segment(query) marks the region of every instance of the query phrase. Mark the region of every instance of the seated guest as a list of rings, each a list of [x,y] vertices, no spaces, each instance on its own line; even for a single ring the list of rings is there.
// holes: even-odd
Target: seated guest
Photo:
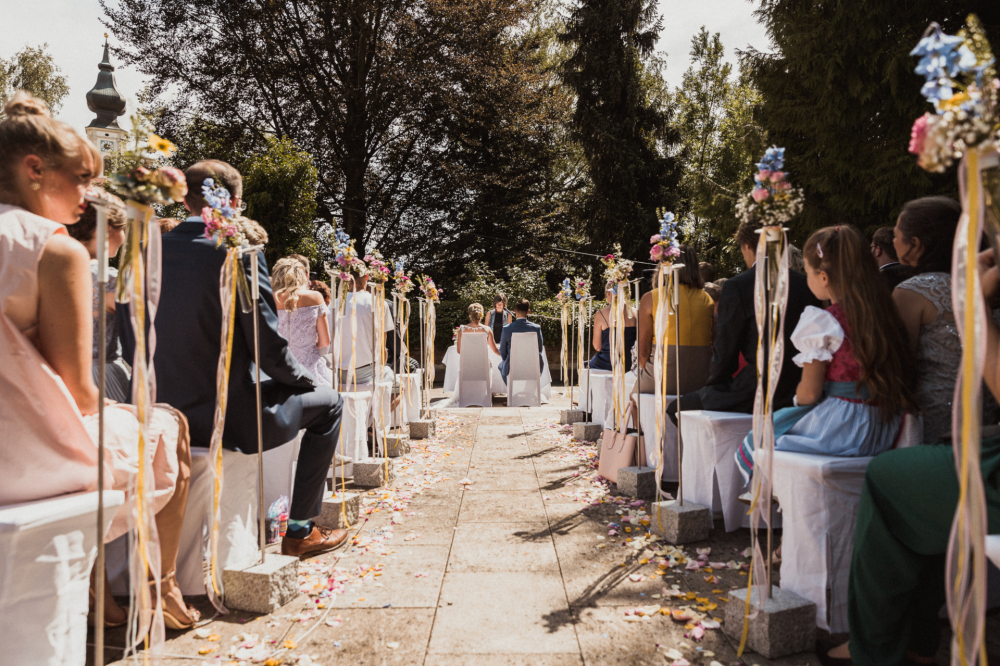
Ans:
[[[219,294],[219,278],[226,256],[226,248],[218,247],[215,239],[205,237],[206,225],[199,213],[208,205],[202,195],[202,184],[210,178],[230,192],[232,206],[238,209],[242,192],[242,175],[229,164],[214,159],[194,163],[185,173],[189,190],[183,202],[192,215],[162,238],[163,285],[155,325],[159,341],[155,365],[158,399],[172,403],[188,417],[192,441],[205,448],[211,444],[217,395],[216,372],[220,354],[223,314]],[[320,515],[326,480],[338,440],[343,402],[336,390],[318,385],[316,379],[297,361],[278,330],[277,310],[264,253],[257,253],[260,297],[258,315],[262,384],[262,434],[264,450],[271,450],[293,440],[304,429],[295,476],[287,530],[281,546],[282,554],[305,557],[330,550],[347,539],[345,530],[328,530],[314,525],[310,518]],[[253,314],[237,308],[222,446],[228,450],[256,454],[258,446]],[[252,276],[249,254],[243,258],[246,277]]]
[[[66,234],[66,225],[75,225],[85,209],[84,196],[89,182],[101,172],[102,158],[92,144],[67,125],[51,118],[45,103],[21,91],[7,103],[0,127],[0,378],[4,387],[0,410],[0,505],[26,502],[97,489],[98,392],[92,373],[93,323],[93,284],[87,249]],[[200,616],[186,606],[174,576],[190,472],[190,453],[184,418],[169,408],[158,406],[152,410],[152,429],[147,444],[152,463],[153,507],[159,539],[160,600],[153,589],[153,605],[161,605],[167,628],[189,629]],[[104,409],[105,456],[107,487],[128,492],[138,468],[136,457],[140,426],[130,406],[109,406]],[[113,625],[125,624],[127,616],[111,597],[102,571],[96,577],[104,580],[107,603],[103,622]],[[128,501],[116,512],[105,541],[111,541],[129,530]]]
[[[754,303],[755,265],[758,236],[755,232],[762,227],[758,222],[741,222],[735,237],[748,269],[725,282],[719,301],[715,340],[708,378],[704,387],[694,392],[683,394],[679,401],[675,400],[667,407],[668,415],[676,423],[677,404],[686,411],[699,409],[748,413],[752,412],[757,383],[757,358],[758,334]],[[805,275],[790,270],[785,325],[785,349],[791,349],[790,336],[806,306],[811,305],[819,307],[820,303],[809,290]],[[786,354],[774,397],[776,408],[791,406],[797,385],[801,377],[801,371],[792,361],[792,354]],[[747,366],[740,370],[740,354],[747,361]]]
[[[477,303],[472,303],[468,309],[469,324],[460,327],[457,336],[456,346],[459,354],[461,353],[462,339],[463,332],[483,332],[487,333],[487,343],[490,350],[494,354],[499,354],[498,348],[494,340],[492,329],[482,323],[484,311],[483,306]]]
[[[539,325],[529,322],[527,318],[530,312],[530,302],[522,298],[515,307],[516,319],[503,328],[499,351],[501,357],[500,370],[503,381],[506,385],[509,372],[511,343],[513,333],[533,332],[537,335],[540,372],[544,367],[544,345],[542,331]]]
[[[959,497],[959,487],[953,449],[949,446],[917,446],[890,451],[874,459],[867,468],[858,511],[848,591],[848,613],[850,641],[819,655],[821,663],[841,666],[900,666],[914,664],[935,664],[941,640],[939,612],[945,601],[946,554]],[[1000,437],[994,436],[981,441],[980,464],[986,511],[983,519],[987,534],[1000,534]],[[986,317],[986,352],[983,375],[991,394],[1000,399],[1000,330],[991,317]],[[991,299],[1000,294],[1000,280],[992,250],[980,254],[980,274],[984,296]]]
[[[102,315],[98,312],[97,255],[96,227],[97,223],[97,213],[94,205],[88,204],[78,223],[66,226],[67,233],[86,247],[91,258],[91,271],[93,282],[94,343],[92,356],[94,381],[98,382],[99,338],[99,317],[104,316],[106,323],[106,335],[105,394],[107,398],[122,403],[131,402],[130,371],[121,357],[121,349],[117,332],[115,310],[115,292],[118,271],[114,266],[108,266],[106,292],[106,312]],[[115,195],[103,194],[103,190],[96,188],[92,191],[107,199],[111,203],[108,214],[107,253],[109,258],[115,256],[124,242],[126,222],[124,204]]]
[[[321,353],[330,343],[329,311],[320,293],[308,289],[308,274],[301,263],[291,258],[282,258],[275,264],[272,282],[278,313],[278,332],[288,340],[289,349],[295,357],[314,377],[319,385],[332,387],[332,373]]]
[[[317,280],[310,280],[308,288],[314,291],[320,293],[323,298],[325,305],[329,306],[332,299],[332,292],[330,287],[324,282]]]
[[[774,412],[775,450],[850,457],[874,456],[893,447],[901,430],[903,411],[916,411],[911,387],[914,383],[913,358],[906,341],[906,330],[892,303],[890,293],[877,274],[877,267],[866,247],[866,239],[852,226],[827,227],[812,234],[806,244],[804,256],[809,289],[817,299],[833,303],[825,310],[807,305],[790,337],[799,353],[791,360],[804,370],[795,395],[795,406]],[[736,461],[747,483],[753,470],[754,439],[751,431],[736,453]]]
[[[884,227],[879,229],[874,233],[870,249],[878,264],[880,273],[890,289],[893,289],[909,275],[913,272],[898,261],[895,248],[894,239],[895,234],[894,227]]]
[[[962,210],[958,201],[945,197],[928,197],[907,202],[899,215],[894,232],[894,247],[901,264],[910,268],[913,276],[899,283],[892,295],[908,333],[908,339],[917,364],[916,399],[923,416],[923,442],[930,443],[951,434],[953,394],[962,351],[960,338],[955,327],[951,295],[951,273],[953,240]]]
[[[804,274],[805,272],[805,262],[802,250],[793,244],[789,244],[789,270]]]
[[[592,347],[598,352],[589,360],[590,368],[611,371],[612,367],[611,342],[611,325],[614,315],[610,304],[615,295],[618,285],[612,281],[608,281],[606,285],[606,298],[609,304],[595,313],[593,323]],[[636,340],[636,314],[629,301],[628,294],[625,294],[624,313],[624,327],[621,334],[625,352],[623,356],[625,372],[630,371],[632,367],[632,356],[631,352]]]
[[[346,268],[352,275],[339,323],[339,350],[334,348],[334,363],[341,386],[373,383],[374,379],[376,354],[385,354],[384,340],[379,341],[379,349],[375,349],[374,313],[375,305],[373,294],[366,290],[369,278],[368,269],[363,263],[356,263]],[[388,304],[385,305],[383,325],[384,331],[393,331],[394,325]],[[391,359],[386,355],[386,364],[382,369],[383,376],[378,381],[393,381]],[[356,330],[353,333],[351,319],[356,314]]]
[[[514,318],[513,313],[506,309],[507,303],[506,295],[496,294],[494,298],[494,305],[487,318],[486,325],[492,329],[495,342],[501,339],[503,327],[511,323]]]
[[[712,356],[712,339],[714,303],[704,288],[695,250],[687,245],[680,245],[681,254],[675,261],[684,266],[675,273],[679,288],[678,311],[680,315],[681,395],[703,388],[708,377],[709,364]],[[638,322],[638,351],[639,373],[638,390],[642,393],[655,393],[655,346],[654,339],[655,323],[660,301],[660,289],[654,288],[640,299]],[[666,335],[667,383],[666,395],[677,395],[676,349],[677,333],[676,328],[677,322],[674,314],[668,314]]]
[[[713,311],[715,306],[718,302],[719,298],[721,295],[721,287],[715,284],[710,282],[705,284],[704,291],[712,298],[713,304]]]

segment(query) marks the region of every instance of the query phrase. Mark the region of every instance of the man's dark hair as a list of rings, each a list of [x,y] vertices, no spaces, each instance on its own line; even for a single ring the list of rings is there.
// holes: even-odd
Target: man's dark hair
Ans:
[[[898,261],[898,259],[893,241],[894,237],[894,227],[882,227],[875,231],[872,240],[872,244],[877,247],[893,261]]]
[[[716,278],[716,269],[713,264],[706,262],[699,262],[699,269],[703,282],[708,283],[713,282]]]
[[[231,165],[221,160],[202,160],[190,166],[185,172],[188,189],[188,193],[185,197],[185,202],[193,214],[198,215],[207,204],[202,195],[202,187],[205,181],[210,178],[227,189],[233,198],[242,198],[242,177],[239,171]]]
[[[754,220],[752,221],[745,221],[741,222],[734,236],[737,243],[740,247],[744,246],[748,246],[752,249],[757,247],[758,243],[758,236],[757,231],[763,227],[761,223]]]
[[[521,298],[517,303],[515,307],[515,310],[518,315],[523,315],[528,316],[530,309],[530,302],[526,299]]]

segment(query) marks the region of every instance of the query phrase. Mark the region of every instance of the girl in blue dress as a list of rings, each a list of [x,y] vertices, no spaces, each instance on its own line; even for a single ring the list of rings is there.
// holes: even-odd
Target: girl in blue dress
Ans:
[[[824,228],[812,234],[804,248],[805,265],[809,288],[818,299],[832,302],[826,309],[807,306],[790,338],[799,352],[793,360],[803,370],[793,406],[774,413],[775,450],[850,457],[873,456],[895,446],[901,429],[903,413],[918,411],[912,389],[915,384],[915,364],[906,331],[862,233],[848,225]],[[749,481],[753,468],[753,433],[748,434],[735,455],[745,481]]]

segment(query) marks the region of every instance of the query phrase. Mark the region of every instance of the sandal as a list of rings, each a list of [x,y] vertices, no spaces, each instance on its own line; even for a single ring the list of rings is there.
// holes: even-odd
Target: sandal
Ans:
[[[185,631],[194,627],[201,617],[199,611],[185,605],[186,616],[183,617],[187,622],[182,621],[170,611],[166,608],[166,604],[162,604],[162,614],[166,628],[176,631]],[[161,598],[163,584],[176,576],[176,572],[172,572],[161,579]]]

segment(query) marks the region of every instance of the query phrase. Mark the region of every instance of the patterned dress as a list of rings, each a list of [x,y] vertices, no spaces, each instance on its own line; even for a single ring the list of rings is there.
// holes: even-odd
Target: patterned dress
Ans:
[[[953,397],[957,373],[961,361],[962,345],[955,325],[951,297],[951,275],[941,272],[919,274],[904,281],[897,288],[913,291],[923,296],[937,308],[938,314],[932,322],[920,328],[916,358],[917,362],[917,376],[916,399],[923,417],[923,442],[930,443],[951,434]]]
[[[319,385],[332,387],[332,371],[316,346],[318,340],[317,321],[321,315],[329,315],[327,305],[298,307],[294,311],[278,310],[278,332],[289,341],[289,349],[295,357],[316,379]]]

